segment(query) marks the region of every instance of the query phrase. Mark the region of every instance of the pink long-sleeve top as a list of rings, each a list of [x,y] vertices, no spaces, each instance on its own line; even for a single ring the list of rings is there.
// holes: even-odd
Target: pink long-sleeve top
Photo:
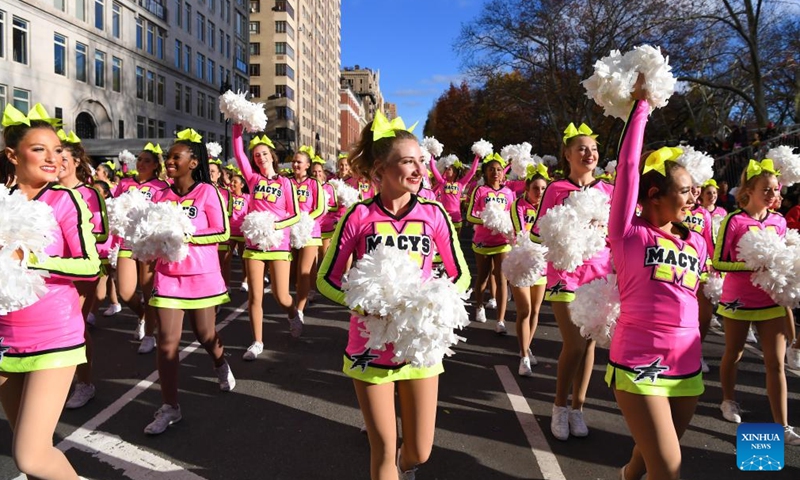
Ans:
[[[512,223],[514,227],[514,235],[524,231],[529,233],[535,221],[537,214],[536,206],[529,202],[524,195],[514,200],[511,207]]]
[[[342,180],[347,184],[353,188],[359,191],[360,199],[363,200],[374,197],[376,193],[376,188],[371,182],[360,179],[352,176]]]
[[[239,237],[243,236],[241,228],[245,216],[247,215],[249,207],[250,194],[235,195],[237,194],[231,192],[231,213],[230,218],[231,236]]]
[[[714,251],[713,224],[711,215],[704,207],[697,205],[690,210],[683,221],[684,225],[691,230],[701,235],[701,237],[705,240],[709,257],[713,257]]]
[[[78,192],[56,184],[49,184],[33,199],[51,205],[58,227],[54,234],[54,242],[45,249],[46,258],[28,258],[28,269],[45,271],[50,275],[44,279],[47,291],[38,301],[20,310],[0,313],[0,337],[4,338],[2,346],[10,348],[4,355],[11,356],[23,356],[56,350],[78,347],[84,344],[84,322],[75,281],[90,281],[96,279],[99,273],[100,262],[92,232],[91,214]]]
[[[340,213],[340,208],[336,194],[335,189],[331,184],[326,182],[322,185],[327,200],[325,212],[321,217],[320,224],[321,232],[326,233],[333,232],[340,217],[343,213],[343,209]]]
[[[440,254],[445,271],[461,291],[466,291],[470,283],[470,275],[452,223],[439,202],[430,201],[411,195],[410,203],[406,212],[397,217],[386,210],[378,196],[354,205],[340,221],[328,250],[319,269],[316,286],[321,293],[338,304],[346,305],[342,282],[352,254],[358,260],[381,244],[395,246],[407,252],[419,264],[424,280],[431,277],[435,251]],[[361,354],[366,350],[367,339],[362,336],[364,326],[357,315],[352,315],[350,321],[349,338],[345,353],[349,356]],[[370,353],[378,356],[370,364],[392,368],[400,366],[391,360],[394,355],[392,344],[383,351],[374,350]]]
[[[483,221],[480,216],[483,211],[489,203],[498,203],[504,206],[505,212],[510,212],[512,203],[515,198],[514,193],[506,187],[502,187],[495,189],[487,185],[483,185],[476,188],[472,193],[467,211],[467,221],[475,225],[474,230],[473,243],[481,247],[495,247],[509,244],[509,239],[503,234],[495,233],[491,230],[483,226]]]
[[[677,223],[673,225],[682,232],[677,236],[667,233],[635,214],[640,178],[638,169],[649,108],[648,102],[636,102],[624,131],[617,170],[615,193],[611,201],[608,238],[616,267],[621,306],[621,311],[610,349],[610,363],[633,370],[653,363],[659,357],[659,365],[668,368],[661,373],[662,377],[679,377],[698,373],[700,369],[700,350],[697,293],[707,254],[705,242],[700,235]]]
[[[312,238],[320,238],[321,234],[321,217],[325,212],[326,208],[325,199],[322,186],[318,180],[311,177],[307,177],[303,181],[299,181],[294,178],[289,178],[294,187],[300,212],[306,212],[314,222],[314,226],[312,230]]]
[[[109,228],[105,201],[101,194],[94,188],[82,183],[75,187],[75,188],[81,195],[92,215],[91,221],[93,225],[92,232],[98,244],[105,242],[109,235]]]
[[[461,203],[466,185],[472,180],[477,170],[480,160],[476,157],[473,161],[471,168],[465,175],[453,182],[448,182],[437,169],[436,163],[431,156],[430,169],[436,181],[433,191],[437,200],[441,203],[453,222],[458,223],[462,222],[463,218],[461,210]]]

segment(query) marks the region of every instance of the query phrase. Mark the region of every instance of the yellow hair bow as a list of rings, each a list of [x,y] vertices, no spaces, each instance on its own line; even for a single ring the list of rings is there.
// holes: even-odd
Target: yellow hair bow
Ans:
[[[66,143],[77,144],[81,143],[80,138],[72,130],[68,136],[62,128],[57,131],[57,135],[61,141]]]
[[[577,129],[574,124],[575,123],[570,123],[564,131],[563,142],[565,145],[568,140],[574,137],[581,135],[589,136],[595,140],[598,135],[593,133],[593,132],[584,122]]]
[[[234,165],[230,164],[225,166],[226,169],[237,175],[241,175],[241,171]]]
[[[483,159],[482,164],[486,164],[492,161],[497,161],[502,167],[506,167],[506,162],[501,156],[499,153],[495,152],[495,153],[488,155]]]
[[[299,148],[298,152],[300,153],[304,153],[308,156],[310,160],[314,159],[316,155],[315,154],[314,148],[311,146],[304,145]]]
[[[209,163],[218,164],[216,165],[222,166],[222,161],[219,159],[209,159]]]
[[[458,159],[454,161],[452,165],[453,167],[459,169],[463,168],[463,163],[459,160]]]
[[[177,133],[177,140],[182,141],[188,141],[192,143],[202,143],[202,136],[198,132],[191,128],[187,128]]]
[[[709,180],[704,183],[703,182],[702,188],[709,187],[707,186],[712,186],[716,188],[719,188],[717,183],[716,180],[712,179],[709,179]]]
[[[316,163],[318,164],[325,165],[326,162],[319,156],[315,156],[312,161],[312,163]]]
[[[539,163],[535,166],[533,165],[529,165],[526,170],[526,180],[530,180],[532,178],[536,175],[541,175],[544,179],[549,181],[550,178],[547,167],[544,163]]]
[[[19,125],[25,125],[30,126],[30,121],[43,121],[48,123],[53,126],[57,126],[61,123],[60,119],[48,117],[49,116],[43,106],[38,102],[26,115],[11,104],[6,104],[3,114],[2,125],[4,127]]]
[[[653,152],[647,157],[642,174],[645,174],[652,170],[656,171],[662,175],[666,176],[665,162],[669,160],[673,161],[683,154],[683,150],[679,148],[663,147]]]
[[[347,153],[341,153],[338,155],[338,159],[342,159],[345,158],[345,160],[348,156]]]
[[[103,163],[108,166],[111,170],[111,171],[115,171],[115,168],[116,166],[114,161],[107,161]]]
[[[404,130],[411,133],[419,122],[415,122],[410,128],[406,128],[404,121],[399,117],[394,118],[390,122],[380,110],[378,110],[375,115],[372,125],[371,130],[373,133],[373,142],[383,138],[395,137],[395,130]]]
[[[157,155],[161,155],[163,153],[162,149],[159,144],[154,144],[150,142],[148,142],[144,148],[143,150],[151,152]],[[179,135],[178,139],[182,139]]]
[[[256,136],[249,142],[249,150],[253,149],[258,145],[262,144],[267,146],[270,148],[274,149],[275,147],[272,141],[265,135],[261,137]]]
[[[755,160],[751,159],[748,164],[746,171],[746,179],[749,180],[753,177],[761,174],[765,172],[771,173],[776,176],[780,176],[780,172],[775,169],[773,159],[765,159],[760,162]]]

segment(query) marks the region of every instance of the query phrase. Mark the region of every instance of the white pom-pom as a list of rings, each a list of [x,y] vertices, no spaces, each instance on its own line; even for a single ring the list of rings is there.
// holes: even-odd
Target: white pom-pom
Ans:
[[[312,231],[314,227],[314,221],[307,212],[301,212],[299,221],[290,227],[290,237],[291,247],[294,249],[299,249],[304,247],[312,239]]]
[[[557,166],[558,160],[555,156],[551,155],[543,155],[542,158],[543,163],[549,167]]]
[[[737,246],[737,252],[740,259],[744,261],[748,268],[754,270],[751,278],[754,284],[767,292],[774,301],[779,305],[791,308],[800,308],[800,243],[800,237],[792,234],[788,243],[775,232],[770,230],[758,230],[745,233],[740,240]]]
[[[323,168],[324,170],[325,171],[334,174],[337,172],[338,167],[337,162],[337,158],[332,156],[327,159]]]
[[[617,50],[612,51],[609,55],[596,62],[593,75],[582,82],[587,91],[587,96],[603,107],[605,115],[625,119],[628,115],[633,102],[631,94],[639,73],[644,74],[647,99],[651,109],[660,108],[666,105],[670,96],[674,93],[676,80],[670,71],[668,59],[661,54],[660,49],[647,45],[642,45],[623,55]]]
[[[593,176],[597,177],[602,175],[605,174],[605,170],[603,168],[599,167],[595,167],[594,171],[593,172]]]
[[[116,269],[117,267],[118,260],[120,248],[120,243],[115,243],[109,250],[108,256],[109,264],[112,268]]]
[[[356,203],[360,200],[360,194],[358,190],[352,187],[342,180],[340,179],[333,179],[328,182],[333,186],[337,199],[338,203],[342,205],[346,208],[348,208]]]
[[[443,144],[441,143],[433,137],[424,137],[422,144],[429,153],[436,157],[440,157],[443,151]]]
[[[44,250],[55,240],[55,233],[59,228],[52,209],[48,204],[35,200],[29,200],[21,190],[17,190],[10,194],[8,189],[0,184],[0,248],[5,249],[10,252],[18,249],[22,250],[23,258],[27,258],[29,253],[42,258],[46,257]]]
[[[240,124],[249,132],[260,132],[265,129],[267,122],[267,117],[265,112],[263,103],[256,103],[248,101],[245,93],[235,93],[229,90],[219,97],[219,109],[226,119],[230,120],[235,123]]]
[[[608,347],[613,336],[616,324],[620,314],[620,303],[619,292],[616,282],[616,275],[610,274],[606,279],[600,278],[579,287],[576,291],[574,301],[569,304],[570,315],[573,323],[580,328],[581,333],[584,337],[594,339],[599,347]]]
[[[429,161],[431,157],[431,154],[423,144],[419,145],[422,156],[422,157],[426,159],[426,161]]]
[[[697,151],[692,147],[687,145],[679,147],[684,151],[675,161],[683,166],[688,172],[692,178],[694,185],[702,185],[713,177],[713,172],[714,158],[708,155],[704,152]]]
[[[219,143],[215,142],[207,142],[206,146],[209,158],[217,159],[222,151],[222,147]]]
[[[46,271],[30,270],[18,260],[6,253],[14,250],[0,251],[0,289],[0,312],[10,312],[22,309],[34,303],[48,292],[44,279],[50,275]]]
[[[136,225],[130,243],[133,257],[144,262],[149,262],[159,259],[169,262],[179,262],[186,258],[189,249],[187,239],[195,232],[195,227],[185,213],[182,206],[169,202],[152,203],[142,213],[141,217],[136,219]]]
[[[713,304],[717,304],[719,303],[722,292],[724,280],[720,275],[713,273],[709,273],[706,283],[703,286],[703,293],[709,300]]]
[[[448,168],[453,165],[458,161],[458,157],[453,154],[449,154],[449,155],[442,157],[437,160],[436,167],[439,172],[442,173]]]
[[[509,211],[505,210],[505,206],[497,202],[490,202],[485,207],[480,216],[485,227],[496,233],[508,236],[513,232],[513,225],[511,220]]]
[[[140,217],[143,211],[146,210],[150,203],[142,192],[138,190],[131,190],[107,201],[107,212],[109,223],[109,227],[112,234],[119,235],[127,240],[132,237],[132,232],[136,225],[134,219]]]
[[[275,230],[275,224],[278,220],[276,216],[270,212],[265,212],[254,211],[249,213],[244,217],[242,225],[242,233],[252,244],[264,251],[268,251],[280,245],[283,241],[285,233],[284,229]]]
[[[721,225],[725,217],[718,215],[712,215],[712,236],[715,240],[717,238]]]
[[[787,247],[794,247],[800,245],[800,231],[792,228],[787,228],[786,232],[783,240]]]
[[[501,157],[508,161],[512,161],[519,157],[520,151],[520,147],[517,143],[512,145],[507,145],[502,148],[500,152]]]
[[[773,160],[775,168],[781,173],[778,181],[785,186],[789,186],[800,183],[800,154],[794,154],[792,147],[783,145],[770,149],[767,153],[765,157]]]
[[[127,150],[124,150],[118,153],[119,165],[124,165],[128,171],[134,170],[136,169],[137,157],[132,153]]]
[[[607,196],[596,188],[578,192],[574,192],[565,200],[564,204],[553,207],[539,220],[540,237],[548,248],[547,260],[557,269],[572,272],[589,259],[599,253],[606,245],[605,238],[610,209]]]
[[[604,171],[605,173],[610,175],[614,173],[618,162],[616,160],[612,160],[607,163],[605,168]]]
[[[493,154],[493,145],[489,142],[485,140],[481,139],[472,145],[471,150],[473,153],[481,158],[484,158],[489,155]]]
[[[409,362],[415,366],[431,366],[440,362],[444,356],[453,354],[449,347],[464,339],[458,336],[452,331],[470,324],[464,305],[468,294],[457,290],[449,280],[442,278],[423,281],[420,269],[407,253],[395,247],[380,246],[362,257],[350,271],[342,286],[345,293],[345,300],[350,308],[360,310],[368,314],[361,317],[367,330],[361,334],[368,338],[367,347],[379,350],[385,349],[386,344],[393,344],[395,362]]]
[[[503,261],[502,266],[502,271],[510,283],[516,287],[532,287],[546,272],[547,261],[546,260],[547,247],[543,245],[531,242],[529,232],[523,231],[518,234],[515,245]]]

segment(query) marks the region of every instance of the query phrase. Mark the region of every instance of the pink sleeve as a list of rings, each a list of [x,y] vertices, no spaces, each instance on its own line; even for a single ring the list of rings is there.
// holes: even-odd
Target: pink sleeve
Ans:
[[[639,168],[645,128],[649,114],[649,104],[644,101],[637,101],[634,105],[623,132],[618,163],[616,169],[617,174],[614,194],[611,201],[611,208],[608,229],[608,239],[614,239],[622,238],[628,234],[636,209],[640,179]]]
[[[433,205],[438,213],[436,216],[437,220],[434,229],[434,243],[441,259],[447,275],[460,291],[468,291],[471,279],[468,266],[463,255],[463,250],[460,245],[457,232],[451,221],[449,216],[441,205],[437,203]]]
[[[526,180],[508,180],[505,185],[516,195],[519,195],[526,190],[525,189]]]
[[[244,148],[243,131],[243,127],[237,123],[232,126],[232,140],[234,153],[238,166],[242,173],[251,191],[253,190],[259,176],[253,171],[249,158]]]
[[[713,225],[713,220],[711,214],[705,209],[703,209],[704,221],[704,228],[702,234],[706,244],[707,248],[707,253],[709,258],[713,258],[714,248]]]
[[[472,179],[477,171],[478,166],[480,162],[479,159],[480,157],[476,155],[473,160],[471,168],[467,174],[458,181],[463,186],[467,185]]]
[[[342,305],[346,305],[344,292],[342,288],[342,280],[351,257],[355,251],[358,242],[361,238],[360,231],[359,211],[366,206],[356,204],[340,221],[332,238],[331,246],[327,251],[319,268],[316,284],[319,292],[333,301]]]
[[[483,224],[483,221],[478,214],[476,206],[481,207],[482,203],[482,195],[479,194],[480,188],[478,185],[472,192],[470,196],[470,200],[469,205],[467,211],[467,221],[474,224]],[[484,209],[480,208],[481,212]]]
[[[556,181],[548,185],[543,195],[537,214],[536,219],[531,229],[531,240],[535,242],[540,243],[538,222],[546,213],[549,209],[555,206],[557,194],[557,188],[552,188],[557,185]]]
[[[203,197],[204,201],[202,207],[205,211],[208,222],[208,227],[197,229],[192,236],[192,243],[198,244],[219,243],[227,240],[230,232],[228,219],[220,192],[214,187],[209,184],[203,184],[203,186],[209,186],[205,190]]]
[[[444,180],[438,169],[436,165],[436,162],[433,155],[431,155],[430,160],[430,170],[432,173],[438,185],[439,184],[443,184]]]

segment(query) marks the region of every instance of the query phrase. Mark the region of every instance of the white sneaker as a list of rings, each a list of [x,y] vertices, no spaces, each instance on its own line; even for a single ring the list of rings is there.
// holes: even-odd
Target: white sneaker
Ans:
[[[246,282],[242,282],[239,289],[242,292],[248,292],[249,288],[248,284]]]
[[[304,322],[304,315],[302,311],[298,310],[296,316],[293,318],[289,319],[290,331],[291,336],[295,338],[299,338],[302,334]]]
[[[789,346],[786,351],[786,366],[791,369],[800,370],[800,348]]]
[[[402,471],[400,465],[400,459],[401,449],[398,449],[397,456],[396,455],[397,460],[398,480],[415,480],[415,475],[417,468],[415,467],[411,469],[406,471]]]
[[[569,418],[569,409],[566,407],[559,407],[554,404],[552,408],[551,429],[552,433],[556,439],[564,441],[568,439],[570,431]]]
[[[76,409],[82,407],[90,400],[95,397],[95,386],[92,384],[88,384],[79,382],[75,384],[74,391],[65,404],[65,408],[70,409]]]
[[[710,372],[710,368],[709,366],[703,357],[701,357],[701,369],[702,373],[708,373]]]
[[[246,361],[252,361],[256,359],[263,351],[264,347],[262,342],[253,342],[247,349],[242,358]]]
[[[519,375],[523,377],[533,377],[533,372],[532,372],[530,359],[527,356],[520,358],[520,362],[518,372]]]
[[[496,309],[497,307],[497,302],[495,298],[490,298],[488,302],[487,301],[485,306],[490,309]]]
[[[530,361],[530,365],[533,366],[534,366],[538,365],[538,361],[537,359],[532,353],[531,349],[529,348],[527,351],[527,355]]]
[[[165,403],[157,411],[154,416],[155,420],[145,427],[144,433],[151,435],[157,435],[162,433],[171,425],[180,421],[182,418],[180,406],[174,407]]]
[[[219,382],[219,387],[221,391],[229,392],[233,390],[236,384],[236,382],[229,365],[226,361],[221,366],[214,369],[217,375]]]
[[[268,294],[271,293],[271,287],[269,286],[265,286],[264,289],[264,294]]]
[[[497,322],[495,328],[495,332],[500,335],[506,335],[507,333],[507,329],[504,322]]]
[[[134,332],[134,338],[137,340],[142,340],[145,336],[145,321],[144,319],[140,319]]]
[[[741,423],[741,410],[739,406],[735,401],[729,400],[724,400],[720,405],[720,409],[722,413],[724,418],[730,422],[735,423]]]
[[[487,319],[486,316],[485,309],[483,306],[479,306],[476,310],[476,314],[475,321],[479,323],[486,323]]]
[[[784,441],[786,445],[790,445],[795,446],[800,445],[800,435],[795,431],[793,427],[788,425],[784,427]]]
[[[117,303],[113,304],[111,304],[104,310],[103,315],[107,317],[112,316],[118,313],[122,310],[122,308],[121,304]]]
[[[752,325],[751,325],[748,331],[748,332],[746,340],[747,343],[757,343],[758,341],[753,328]]]
[[[583,414],[581,410],[569,409],[568,419],[569,427],[569,431],[570,435],[577,437],[584,437],[588,436],[589,432],[588,428],[583,418]]]
[[[86,318],[86,323],[90,325],[94,326],[96,322],[96,318],[94,314],[95,313],[89,312]]]
[[[156,340],[155,336],[143,336],[142,340],[138,349],[138,354],[146,354],[152,352],[155,348],[156,344]]]
[[[722,328],[722,324],[721,323],[716,315],[713,315],[710,322],[710,327],[715,328]]]

